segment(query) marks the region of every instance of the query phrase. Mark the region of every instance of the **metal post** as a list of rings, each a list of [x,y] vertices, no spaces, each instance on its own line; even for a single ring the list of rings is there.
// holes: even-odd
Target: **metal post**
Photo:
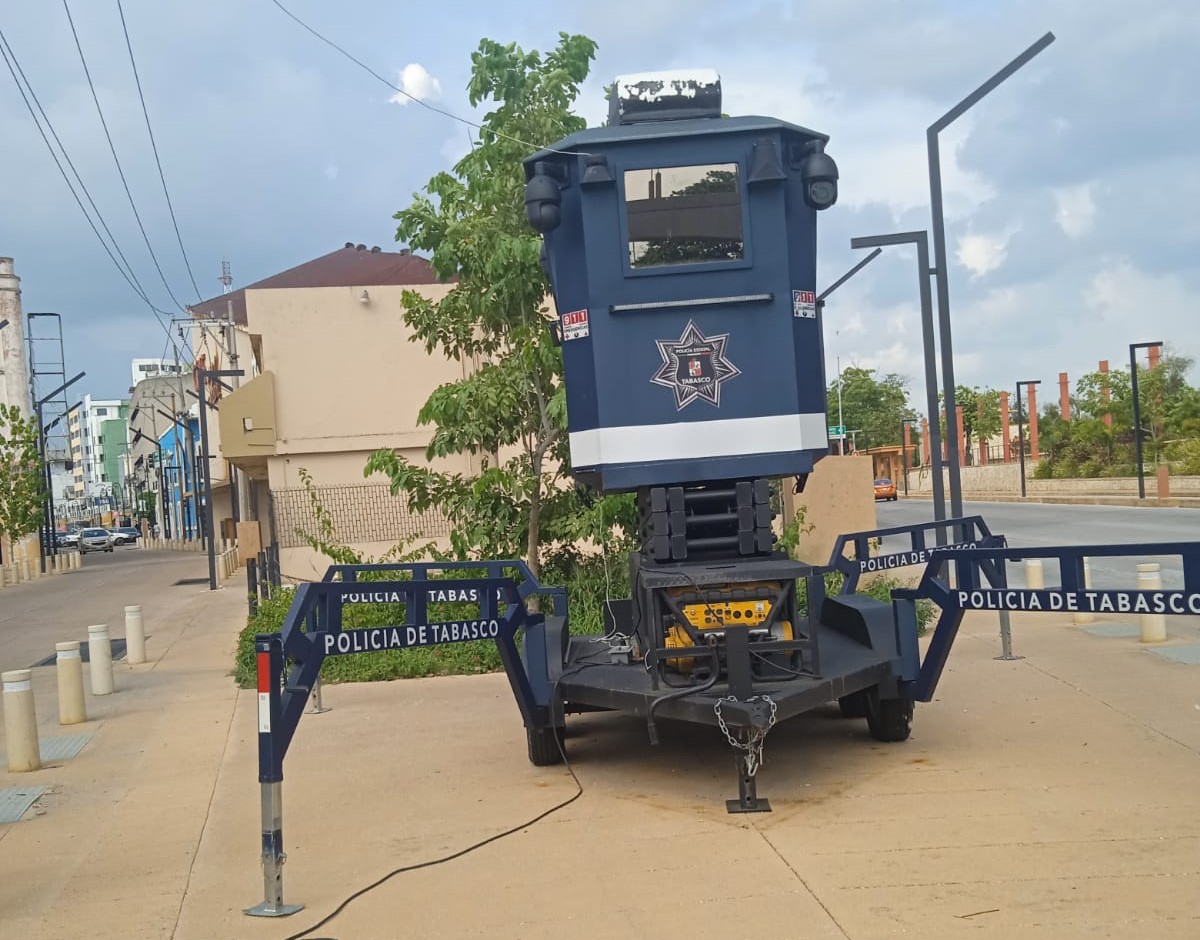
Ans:
[[[286,859],[282,833],[282,754],[276,734],[281,716],[281,683],[284,665],[282,645],[279,635],[258,636],[255,643],[257,666],[259,751],[259,774],[261,805],[261,858],[264,882],[264,901],[243,911],[250,916],[275,917],[287,916],[302,909],[304,905],[283,903],[282,867]]]
[[[207,546],[210,591],[218,589],[213,535],[211,483],[208,462],[209,458],[208,447],[207,412],[206,402],[207,396],[207,371],[198,369],[200,396],[201,463],[204,473],[204,498],[203,531]]]
[[[195,370],[199,383],[199,395],[201,442],[200,462],[203,467],[204,491],[204,535],[207,545],[210,590],[217,590],[216,566],[210,457],[208,446],[207,401],[208,382],[214,382],[223,386],[222,377],[243,375],[242,370]]]
[[[246,562],[248,601],[248,612],[251,617],[256,616],[258,612],[259,602],[257,576],[257,564],[255,558],[248,558]]]
[[[946,113],[927,129],[927,142],[935,264],[934,273],[936,278],[943,386],[948,440],[954,445],[949,448],[949,471],[951,515],[957,518],[962,516],[962,498],[957,446],[959,431],[957,420],[948,288],[948,275],[938,134],[1055,40],[1053,33],[1048,32]]]
[[[1017,410],[1018,440],[1018,448],[1020,471],[1020,486],[1022,499],[1026,496],[1026,475],[1024,453],[1023,424],[1023,412],[1020,394],[1021,383],[1018,382],[1016,388]]]
[[[915,244],[917,251],[918,281],[922,323],[926,395],[926,404],[929,418],[934,521],[947,519],[940,424],[938,420],[938,386],[936,352],[931,291],[929,281],[929,253],[927,232],[915,231],[885,235],[851,238],[851,248],[908,244]],[[942,526],[935,529],[936,545],[946,545],[946,534]],[[961,507],[954,515],[961,515]]]
[[[1137,374],[1136,349],[1162,346],[1161,342],[1130,344],[1131,385],[1133,416],[1133,425],[1138,482],[1138,489],[1139,499],[1145,499],[1144,472],[1144,467],[1139,388]]]

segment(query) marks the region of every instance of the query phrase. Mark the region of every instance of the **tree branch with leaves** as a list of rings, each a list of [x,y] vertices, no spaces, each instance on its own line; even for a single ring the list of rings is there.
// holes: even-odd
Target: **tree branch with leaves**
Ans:
[[[25,418],[16,405],[0,405],[0,536],[7,536],[12,544],[37,531],[43,520],[43,508],[46,497],[44,466],[40,457],[38,429],[34,418]]]
[[[403,294],[405,323],[427,352],[467,363],[469,375],[435,389],[418,413],[419,424],[434,429],[425,456],[430,461],[468,453],[481,462],[477,475],[437,470],[389,450],[373,453],[364,472],[385,474],[393,493],[403,493],[413,511],[439,510],[451,522],[451,551],[457,558],[523,556],[535,575],[541,570],[543,546],[579,531],[582,504],[570,481],[561,350],[554,343],[542,311],[550,288],[539,262],[540,240],[525,220],[523,160],[538,146],[548,145],[587,126],[571,109],[594,56],[596,44],[585,36],[561,34],[556,48],[545,54],[483,39],[473,56],[468,92],[471,105],[492,104],[480,127],[478,144],[449,172],[437,173],[407,208],[397,213],[397,240],[429,253],[437,275],[456,284],[440,301],[410,290]],[[608,518],[617,519],[623,509],[614,505]]]

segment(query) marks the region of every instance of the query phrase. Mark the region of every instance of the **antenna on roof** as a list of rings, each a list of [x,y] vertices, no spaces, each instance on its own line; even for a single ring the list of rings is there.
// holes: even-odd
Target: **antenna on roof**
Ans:
[[[230,262],[222,258],[221,267],[222,272],[219,279],[223,285],[223,293],[227,294],[231,292],[232,277],[231,275]]]

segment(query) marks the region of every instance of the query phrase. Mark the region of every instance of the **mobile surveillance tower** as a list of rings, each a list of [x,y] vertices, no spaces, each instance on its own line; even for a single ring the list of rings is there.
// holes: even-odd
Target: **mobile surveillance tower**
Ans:
[[[584,707],[626,707],[646,715],[653,738],[656,714],[716,722],[738,746],[749,747],[776,721],[832,697],[825,676],[840,645],[823,652],[815,616],[800,624],[795,585],[815,572],[775,549],[771,481],[795,477],[799,487],[828,449],[822,327],[815,300],[816,214],[836,203],[838,172],[823,134],[770,117],[722,117],[720,80],[714,71],[653,73],[618,78],[612,93],[608,126],[580,131],[525,161],[527,221],[544,236],[543,260],[556,303],[564,361],[572,469],[577,480],[601,492],[636,492],[643,547],[630,558],[632,597],[616,630],[630,640],[622,662],[562,679],[564,701]],[[849,694],[872,688],[871,728],[878,738],[907,738],[913,703],[881,684],[883,657],[857,657],[863,644],[851,641],[839,689]],[[853,631],[870,652],[871,627],[858,615]]]

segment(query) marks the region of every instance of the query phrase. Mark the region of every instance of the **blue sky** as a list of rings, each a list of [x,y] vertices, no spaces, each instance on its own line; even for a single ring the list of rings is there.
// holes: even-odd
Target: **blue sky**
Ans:
[[[1040,378],[1053,389],[1059,370],[1077,377],[1103,359],[1126,362],[1129,342],[1165,339],[1177,352],[1200,356],[1200,319],[1196,310],[1200,248],[1200,8],[1188,0],[1160,0],[1134,8],[1114,0],[945,0],[652,4],[613,0],[601,4],[454,2],[426,6],[361,0],[289,0],[293,11],[382,73],[449,111],[472,117],[464,96],[471,53],[482,36],[545,50],[561,30],[584,33],[599,42],[598,56],[577,108],[594,124],[604,116],[601,86],[620,73],[677,67],[714,67],[722,73],[727,113],[775,115],[826,132],[841,170],[840,203],[820,218],[820,281],[827,284],[857,260],[850,237],[930,227],[924,128],[1047,29],[1058,41],[942,136],[957,381],[966,385],[1008,387],[1017,379]],[[469,147],[469,128],[417,106],[392,103],[390,91],[289,21],[269,0],[122,0],[160,153],[193,272],[204,297],[219,293],[220,260],[229,258],[236,287],[351,242],[395,248],[393,213]],[[55,310],[64,316],[69,370],[87,369],[86,390],[101,398],[126,394],[130,357],[161,355],[168,341],[156,319],[116,273],[58,175],[6,69],[0,69],[4,188],[0,254],[15,257],[26,310]],[[171,310],[116,175],[61,4],[42,2],[7,10],[2,28],[84,180],[155,304]],[[75,0],[71,8],[116,146],[166,279],[181,301],[196,300],[171,228],[138,102],[114,0]],[[924,400],[913,256],[892,248],[832,298],[826,312],[826,359],[907,374],[914,405]]]

